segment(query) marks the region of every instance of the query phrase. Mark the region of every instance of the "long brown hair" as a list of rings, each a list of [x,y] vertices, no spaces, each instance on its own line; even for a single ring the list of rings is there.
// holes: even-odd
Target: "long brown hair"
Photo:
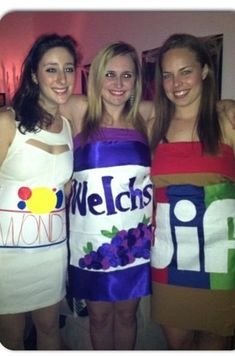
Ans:
[[[75,68],[81,56],[77,50],[78,45],[74,38],[69,35],[62,36],[55,33],[50,34],[44,34],[36,39],[23,62],[19,86],[12,99],[12,105],[16,114],[16,120],[20,122],[19,126],[20,132],[35,132],[44,125],[50,126],[53,120],[52,115],[42,108],[39,103],[40,88],[33,80],[32,75],[36,73],[40,62],[44,54],[51,49],[58,47],[65,48],[71,55],[73,59]]]
[[[155,105],[156,119],[153,125],[151,144],[153,151],[158,144],[166,135],[175,110],[175,106],[167,97],[164,90],[162,82],[162,62],[165,53],[171,49],[180,48],[184,48],[188,49],[195,54],[196,59],[200,64],[202,68],[206,65],[208,66],[208,73],[204,81],[203,79],[201,100],[197,120],[197,132],[204,151],[210,154],[216,154],[219,148],[219,144],[221,137],[221,131],[218,119],[218,115],[216,109],[216,98],[217,100],[216,88],[213,65],[209,52],[204,42],[195,36],[188,34],[173,34],[166,40],[160,49],[158,60],[156,65],[155,80],[155,96],[154,103]]]

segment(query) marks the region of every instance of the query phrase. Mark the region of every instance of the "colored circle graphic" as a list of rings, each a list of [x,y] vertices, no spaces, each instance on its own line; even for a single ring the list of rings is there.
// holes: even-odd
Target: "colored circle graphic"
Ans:
[[[32,194],[30,198],[26,201],[26,205],[29,210],[34,213],[39,214],[48,213],[52,211],[55,207],[57,202],[57,198],[56,193],[51,190],[51,189],[43,187],[40,187],[32,189]]]
[[[32,193],[31,189],[27,187],[21,187],[18,191],[18,196],[23,200],[27,200],[31,197]]]

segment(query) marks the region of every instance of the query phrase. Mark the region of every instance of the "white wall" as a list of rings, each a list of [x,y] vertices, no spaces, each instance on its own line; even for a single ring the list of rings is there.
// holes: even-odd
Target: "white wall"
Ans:
[[[83,54],[83,64],[90,63],[91,59],[100,48],[107,43],[116,40],[123,40],[129,42],[135,46],[140,56],[142,51],[153,48],[159,47],[164,40],[171,34],[175,32],[186,32],[201,36],[213,35],[223,33],[224,37],[223,67],[222,80],[222,98],[235,98],[235,12],[223,11],[155,11],[74,11],[67,12],[63,11],[59,12],[13,12],[5,15],[0,22],[0,41],[1,45],[0,58],[0,64],[3,62],[8,72],[8,76],[11,77],[14,64],[19,72],[19,66],[27,50],[37,36],[45,32],[57,32],[61,34],[69,33],[77,39],[81,46]],[[2,90],[2,71],[0,66],[0,92]],[[77,88],[77,92],[80,87],[79,82]]]

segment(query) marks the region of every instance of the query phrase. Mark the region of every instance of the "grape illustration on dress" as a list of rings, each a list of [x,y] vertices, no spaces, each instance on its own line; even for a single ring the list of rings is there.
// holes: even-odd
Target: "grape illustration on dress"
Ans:
[[[144,216],[143,222],[139,223],[137,227],[119,231],[117,227],[113,226],[111,231],[105,230],[101,230],[101,234],[107,238],[111,239],[111,243],[104,243],[95,251],[91,242],[88,242],[86,246],[82,247],[86,254],[84,257],[79,259],[79,267],[83,268],[99,270],[101,269],[106,270],[110,268],[110,267],[125,266],[134,262],[138,258],[150,259],[150,251],[152,236],[152,225],[149,223],[151,219]]]

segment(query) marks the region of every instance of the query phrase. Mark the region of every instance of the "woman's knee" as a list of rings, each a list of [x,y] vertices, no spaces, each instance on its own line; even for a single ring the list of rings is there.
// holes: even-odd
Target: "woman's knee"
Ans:
[[[195,335],[194,331],[192,331],[162,326],[168,345],[169,349],[174,350],[190,350],[194,349],[194,341]]]
[[[98,304],[93,302],[87,302],[89,316],[90,322],[93,326],[98,328],[102,328],[108,325],[111,325],[113,321],[113,308],[111,303],[102,303]]]
[[[119,307],[115,308],[115,322],[123,325],[124,326],[129,326],[133,325],[136,321],[136,308],[125,306],[127,307]]]
[[[136,314],[138,307],[140,299],[136,299],[132,300],[129,300],[118,302],[115,304],[115,315],[123,320],[130,321],[134,321],[136,317]]]
[[[17,315],[1,316],[0,319],[0,341],[2,345],[8,349],[17,350],[23,350],[24,348],[25,323],[25,318],[23,314],[19,314]]]
[[[50,334],[56,331],[59,327],[59,311],[56,305],[51,307],[34,311],[32,313],[32,317],[36,330],[41,332],[45,334]]]
[[[91,321],[93,325],[97,327],[102,328],[112,323],[113,318],[112,313],[104,312],[89,312],[90,323]]]

